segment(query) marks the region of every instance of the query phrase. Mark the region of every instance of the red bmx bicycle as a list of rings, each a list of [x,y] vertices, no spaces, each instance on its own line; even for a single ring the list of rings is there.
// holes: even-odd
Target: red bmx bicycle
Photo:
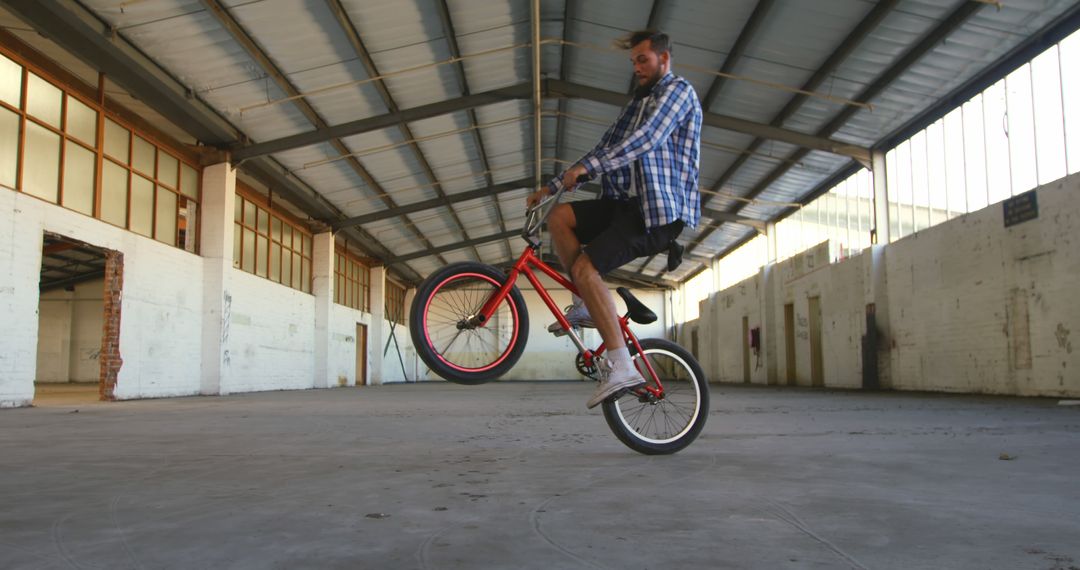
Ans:
[[[435,272],[419,286],[411,308],[410,331],[416,351],[431,370],[446,380],[462,384],[478,384],[494,380],[509,371],[521,357],[528,339],[529,318],[523,296],[515,284],[520,275],[525,275],[579,351],[576,362],[578,371],[596,381],[605,350],[604,344],[590,351],[576,334],[537,276],[537,270],[576,294],[573,283],[541,260],[539,231],[551,210],[547,205],[557,203],[562,191],[529,209],[522,235],[528,244],[507,276],[493,266],[475,262],[453,263]],[[647,325],[658,317],[624,287],[616,290],[627,305],[627,313],[618,320],[637,369],[647,381],[643,387],[612,396],[602,403],[604,417],[617,438],[633,450],[646,454],[671,454],[685,448],[702,432],[709,409],[709,388],[699,363],[687,350],[669,340],[654,338],[639,340],[629,328],[630,321]]]

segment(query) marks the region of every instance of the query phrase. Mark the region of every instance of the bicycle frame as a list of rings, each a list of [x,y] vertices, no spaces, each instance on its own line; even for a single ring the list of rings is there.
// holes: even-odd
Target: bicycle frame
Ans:
[[[569,335],[583,357],[587,366],[592,366],[596,357],[604,353],[606,347],[603,343],[595,350],[589,350],[574,331],[562,312],[555,303],[534,270],[538,270],[575,294],[579,293],[572,282],[547,264],[536,254],[540,243],[531,241],[513,266],[506,280],[472,319],[475,326],[484,326],[515,285],[519,276],[523,274],[532,285],[552,314]],[[642,360],[655,386],[648,384],[636,392],[642,396],[642,390],[657,398],[662,398],[664,390],[661,380],[648,359],[643,356]],[[643,351],[636,337],[629,328],[629,313],[618,318],[619,325],[626,342],[643,355]]]

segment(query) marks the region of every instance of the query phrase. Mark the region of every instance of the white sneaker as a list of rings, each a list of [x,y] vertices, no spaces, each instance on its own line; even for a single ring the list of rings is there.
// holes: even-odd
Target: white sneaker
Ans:
[[[572,328],[595,328],[594,323],[583,301],[576,297],[574,297],[574,304],[566,308],[565,316],[569,322]],[[566,331],[558,321],[550,324],[547,330],[557,336],[562,336],[566,334]]]
[[[587,408],[592,409],[605,400],[622,391],[636,388],[644,385],[646,381],[633,365],[632,361],[626,362],[612,362],[606,361],[602,366],[602,379],[597,389],[587,403]]]

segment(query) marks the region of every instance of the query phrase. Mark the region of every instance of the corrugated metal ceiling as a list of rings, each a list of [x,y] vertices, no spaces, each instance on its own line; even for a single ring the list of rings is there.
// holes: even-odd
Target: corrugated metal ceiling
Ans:
[[[531,82],[530,7],[529,0],[253,0],[145,0],[137,2],[82,0],[85,7],[256,143],[316,130],[297,104],[305,101],[328,126],[386,115],[392,108],[408,109]],[[626,54],[610,50],[612,40],[651,21],[674,38],[676,72],[690,80],[703,100],[715,89],[709,112],[815,135],[846,107],[834,101],[810,97],[782,122],[777,115],[794,97],[791,91],[713,74],[727,63],[732,74],[797,88],[806,82],[877,5],[863,0],[543,0],[541,4],[542,76],[621,94],[629,90],[631,70]],[[397,256],[466,241],[520,226],[526,189],[465,201],[454,200],[456,194],[533,176],[532,102],[525,98],[456,110],[437,116],[275,153],[271,157],[349,218],[428,200],[445,200],[440,207],[365,223],[362,227]],[[1006,0],[1000,9],[983,4],[872,98],[873,110],[860,109],[826,137],[866,147],[874,145],[1077,4],[1071,0]],[[780,141],[765,141],[751,154],[744,154],[756,136],[707,126],[703,134],[701,183],[707,207],[767,221],[851,162],[848,157],[813,150],[790,165],[784,160],[800,148]],[[855,98],[967,1],[900,0],[832,72],[817,90],[841,98]],[[545,177],[589,150],[619,111],[611,104],[583,99],[549,100],[545,100],[542,139]],[[640,260],[625,267],[642,279],[679,281],[754,232],[744,226],[703,224],[681,238],[692,245],[690,260],[671,275],[663,273],[663,259]],[[505,263],[523,244],[512,238],[406,262],[421,276],[445,261],[472,259],[477,252],[484,262]],[[282,102],[288,94],[214,10],[215,5],[245,33],[303,100]],[[347,34],[354,28],[390,97],[386,101]],[[450,27],[460,54],[490,53],[449,64],[454,47],[445,34]],[[756,192],[759,202],[745,206],[734,198]],[[756,9],[762,15],[758,28],[747,27]],[[731,52],[742,37],[737,62]],[[337,4],[348,21],[334,17]]]

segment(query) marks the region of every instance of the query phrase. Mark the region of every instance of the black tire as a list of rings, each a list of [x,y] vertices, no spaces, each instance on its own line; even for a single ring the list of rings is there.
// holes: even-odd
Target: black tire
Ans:
[[[709,386],[700,365],[689,351],[677,344],[663,339],[645,339],[640,341],[641,346],[664,386],[664,398],[659,400],[647,398],[639,393],[629,392],[616,399],[603,401],[603,413],[610,428],[619,440],[635,451],[649,455],[671,454],[683,449],[696,439],[705,425],[709,410]],[[643,366],[640,354],[631,346],[635,364],[645,377],[650,378]]]
[[[458,327],[469,317],[477,313],[494,292],[506,281],[506,276],[494,267],[476,262],[462,262],[448,265],[429,276],[419,287],[411,307],[410,332],[417,353],[427,366],[442,378],[455,383],[472,385],[494,380],[509,371],[519,359],[527,342],[529,325],[525,302],[517,286],[513,287],[486,325],[477,327]]]

